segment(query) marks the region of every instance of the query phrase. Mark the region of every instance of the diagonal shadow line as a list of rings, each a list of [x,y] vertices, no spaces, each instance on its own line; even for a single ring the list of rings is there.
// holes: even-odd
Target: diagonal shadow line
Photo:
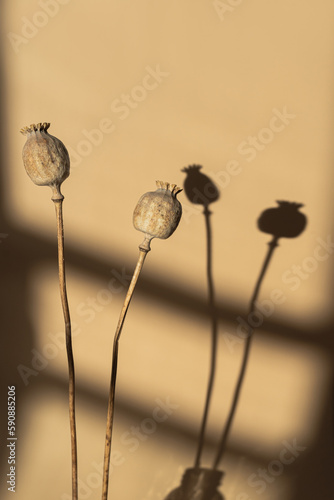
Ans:
[[[273,458],[272,452],[265,448],[252,445],[243,445],[243,440],[230,440],[228,453],[232,463],[236,463],[244,457],[247,457],[247,477],[258,470],[258,466],[266,466]],[[192,430],[187,423],[175,419],[171,421],[167,419],[158,427],[157,431],[162,438],[173,440],[181,447],[188,449],[195,449],[198,436],[196,426]],[[133,403],[127,399],[117,396],[117,419],[124,422],[129,421],[129,425],[133,425],[133,421],[140,422],[152,414],[152,407],[144,406],[138,407],[138,403]],[[79,404],[83,402],[90,407],[106,413],[107,403],[107,394],[103,392],[97,387],[79,383],[77,385],[77,398]],[[51,373],[44,372],[32,390],[40,393],[44,391],[61,392],[65,400],[67,393],[67,379],[59,377]],[[307,490],[303,489],[303,467],[311,461],[311,470],[314,470],[314,454],[309,452],[302,454],[296,463],[301,469],[298,476],[301,482],[293,497],[294,500],[308,499]],[[331,463],[318,463],[321,470],[327,469],[326,479],[322,485],[324,491],[333,493],[334,485],[329,483]],[[216,449],[218,439],[209,433],[206,438],[207,449]],[[328,420],[331,401],[328,408],[324,408],[321,419]],[[233,486],[237,493],[243,494],[243,490],[238,492],[238,483]],[[329,452],[329,446],[325,449]],[[325,453],[324,458],[329,457]],[[333,497],[329,495],[328,500]]]
[[[161,303],[179,313],[205,319],[209,316],[207,304],[203,296],[180,283],[173,285],[162,281],[149,272],[149,266],[141,277],[138,284],[138,290],[145,297],[149,296],[151,303]],[[314,324],[299,326],[291,322],[282,319],[278,320],[267,317],[260,327],[256,328],[257,334],[261,334],[264,329],[271,338],[278,338],[287,342],[302,342],[310,346],[318,346],[326,350],[332,347],[332,340],[327,334],[327,328],[330,318],[324,318],[320,324],[322,318],[318,318]],[[29,267],[49,262],[53,267],[57,256],[55,239],[44,237],[38,234],[14,228],[6,243],[13,258],[21,260],[21,265]],[[110,260],[79,250],[73,245],[68,244],[65,249],[67,268],[78,269],[87,276],[107,282],[109,281],[113,269],[120,270],[125,267],[128,274],[134,270],[136,253],[132,264],[119,257],[112,256]],[[216,302],[216,318],[232,325],[229,334],[235,334],[238,326],[237,317],[244,313],[244,308],[235,303],[225,301]],[[21,251],[24,244],[24,253]]]
[[[195,448],[198,440],[198,432],[196,426],[192,429],[186,421],[173,419],[172,423],[168,419],[163,422],[159,431],[168,437],[172,437],[188,448]],[[102,413],[107,411],[108,394],[96,386],[89,386],[86,382],[82,384],[79,380],[76,385],[76,393],[78,403],[84,402],[84,404],[94,409],[99,408]],[[129,420],[133,426],[133,420],[140,422],[148,418],[152,413],[152,408],[143,404],[140,408],[137,403],[118,395],[117,398],[117,411],[116,422]],[[39,379],[31,390],[36,392],[47,391],[57,391],[63,394],[65,399],[67,394],[67,379],[52,373],[45,372]],[[267,456],[262,452],[258,452],[252,447],[242,446],[242,440],[236,442],[235,440],[229,447],[229,455],[238,457],[247,455],[253,461],[258,461],[265,460],[271,456]],[[211,448],[216,447],[218,439],[213,437],[213,433],[209,433],[206,439],[206,447]]]

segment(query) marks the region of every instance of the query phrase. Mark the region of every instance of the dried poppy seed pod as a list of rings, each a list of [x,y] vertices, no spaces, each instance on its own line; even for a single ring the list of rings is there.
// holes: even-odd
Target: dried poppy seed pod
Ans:
[[[139,248],[146,251],[150,251],[150,242],[154,237],[165,239],[169,237],[174,232],[178,225],[182,214],[182,208],[181,203],[177,200],[176,195],[183,190],[174,184],[170,184],[166,182],[156,181],[157,187],[157,191],[145,193],[140,199],[135,208],[133,216],[133,223],[135,228],[145,234],[145,239]]]
[[[279,206],[275,208],[269,208],[262,212],[257,222],[259,229],[263,232],[271,234],[278,238],[282,237],[289,238],[293,238],[298,236],[302,233],[306,226],[307,220],[305,215],[298,210],[303,206],[303,204],[294,202],[282,201],[277,201]]]
[[[70,161],[68,151],[62,142],[57,138],[49,134],[47,131],[51,123],[38,123],[37,125],[33,124],[27,127],[22,128],[20,132],[28,137],[22,152],[24,166],[30,178],[35,184],[43,186],[50,186],[53,191],[52,200],[64,199],[60,192],[60,186],[65,179],[69,176],[70,170]]]

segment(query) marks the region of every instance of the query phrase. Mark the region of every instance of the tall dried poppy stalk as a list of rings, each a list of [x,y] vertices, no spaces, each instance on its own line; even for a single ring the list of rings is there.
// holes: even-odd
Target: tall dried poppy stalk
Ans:
[[[175,185],[164,182],[158,181],[156,183],[158,189],[154,192],[145,193],[140,199],[134,210],[133,219],[134,227],[145,234],[144,240],[139,247],[139,258],[128,289],[115,332],[113,345],[111,379],[110,383],[105,444],[103,473],[102,500],[107,500],[108,496],[109,476],[111,450],[113,423],[115,407],[115,396],[118,358],[119,341],[127,312],[132,296],[147,254],[151,250],[150,245],[152,238],[166,239],[174,232],[178,225],[182,214],[182,208],[180,202],[176,199],[176,195],[182,190]]]
[[[66,148],[60,140],[47,133],[50,123],[37,123],[23,128],[20,132],[28,138],[23,149],[23,163],[30,178],[36,185],[49,186],[52,190],[52,200],[55,206],[57,225],[58,255],[58,266],[60,293],[65,325],[65,333],[69,375],[69,408],[71,443],[72,475],[72,500],[78,500],[77,446],[75,412],[75,375],[72,345],[71,324],[66,287],[64,247],[64,230],[62,205],[64,197],[61,193],[60,188],[63,181],[70,175],[70,159]]]

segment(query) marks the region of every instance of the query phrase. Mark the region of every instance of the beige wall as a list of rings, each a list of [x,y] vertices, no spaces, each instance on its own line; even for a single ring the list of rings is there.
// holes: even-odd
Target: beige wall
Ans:
[[[319,239],[327,241],[332,231],[333,36],[333,2],[272,1],[164,2],[26,0],[22,2],[2,2],[3,111],[3,162],[2,199],[6,237],[0,246],[8,275],[4,304],[11,303],[3,349],[4,385],[18,381],[19,435],[16,500],[64,499],[70,490],[69,436],[66,391],[66,354],[51,338],[63,329],[56,272],[55,219],[49,189],[35,187],[24,172],[20,153],[25,140],[19,133],[20,127],[42,121],[51,122],[50,133],[60,138],[70,150],[73,171],[63,187],[68,268],[68,290],[75,335],[74,343],[78,388],[78,426],[80,478],[86,486],[81,499],[99,499],[101,489],[96,485],[103,453],[106,396],[108,389],[112,338],[126,287],[111,296],[104,293],[112,276],[133,271],[142,237],[132,228],[132,212],[140,195],[155,189],[156,178],[183,186],[183,167],[197,162],[219,187],[221,198],[212,206],[213,266],[217,303],[220,308],[218,366],[204,464],[209,465],[228,410],[242,354],[242,343],[230,343],[228,334],[236,333],[237,317],[245,312],[270,239],[256,229],[256,221],[261,211],[282,199],[304,203],[309,226],[299,239],[281,241],[264,282],[259,301],[269,298],[273,289],[279,288],[285,298],[256,333],[242,398],[224,463],[225,477],[222,489],[228,500],[293,500],[314,498],[316,487],[309,471],[322,459],[322,498],[326,498],[326,448],[321,442],[331,374],[331,342],[327,334],[332,317],[332,247],[318,256]],[[210,323],[205,313],[206,295],[204,219],[200,209],[179,194],[185,212],[177,232],[167,241],[154,240],[127,318],[121,343],[114,445],[124,459],[112,474],[110,498],[147,500],[162,499],[193,462],[208,373],[210,346]],[[136,446],[124,443],[126,432],[151,417],[158,400],[169,398],[177,407],[157,430]],[[259,493],[248,477],[267,467],[294,439],[306,449]],[[16,371],[19,364],[32,367],[33,350],[49,355],[47,367],[24,383]],[[295,266],[301,266],[303,275],[291,282]],[[2,483],[1,498],[12,498]],[[232,160],[237,166],[234,175],[228,174]],[[11,330],[16,342],[8,348]],[[2,475],[8,467],[3,453]],[[258,150],[249,143],[255,135]],[[28,335],[21,347],[21,335]]]

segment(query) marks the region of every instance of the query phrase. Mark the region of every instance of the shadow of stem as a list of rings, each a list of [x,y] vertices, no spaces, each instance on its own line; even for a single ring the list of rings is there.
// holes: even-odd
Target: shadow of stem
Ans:
[[[226,448],[227,441],[229,436],[239,400],[248,362],[251,344],[253,336],[253,330],[250,326],[247,333],[247,338],[244,347],[243,357],[239,374],[230,410],[223,433],[220,440],[217,454],[213,464],[213,468],[216,469],[221,461]],[[278,245],[278,239],[275,235],[271,242],[269,242],[269,249],[265,259],[251,299],[248,315],[252,313],[256,310],[256,303],[264,277],[275,249]]]

